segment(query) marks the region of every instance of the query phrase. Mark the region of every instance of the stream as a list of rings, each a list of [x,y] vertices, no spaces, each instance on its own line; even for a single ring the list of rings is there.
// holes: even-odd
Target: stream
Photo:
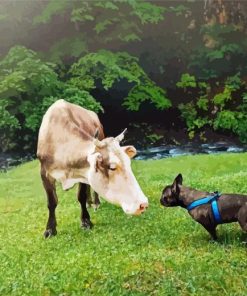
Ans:
[[[214,143],[207,143],[201,144],[189,143],[185,145],[181,146],[169,145],[160,146],[137,150],[137,156],[134,158],[137,160],[160,159],[170,157],[174,157],[184,155],[206,154],[225,153],[234,153],[247,152],[247,145],[239,145],[231,144],[224,142],[218,142]],[[0,171],[6,171],[11,168],[36,158],[34,154],[28,153],[30,154],[10,153],[0,153]]]

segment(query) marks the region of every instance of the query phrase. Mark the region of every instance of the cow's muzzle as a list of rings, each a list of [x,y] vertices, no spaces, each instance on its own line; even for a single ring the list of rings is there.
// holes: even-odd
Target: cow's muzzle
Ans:
[[[141,204],[140,205],[140,206],[138,210],[136,211],[135,215],[139,215],[143,213],[144,211],[145,213],[145,211],[148,207],[148,203],[143,203]]]

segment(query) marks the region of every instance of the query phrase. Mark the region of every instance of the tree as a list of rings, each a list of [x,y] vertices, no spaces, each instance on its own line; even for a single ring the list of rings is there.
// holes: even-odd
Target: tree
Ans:
[[[142,102],[148,100],[155,104],[156,107],[160,109],[165,109],[171,106],[171,102],[167,97],[165,91],[159,87],[152,81],[138,64],[138,59],[124,52],[113,53],[113,52],[102,50],[95,53],[91,53],[82,57],[79,61],[72,65],[70,72],[71,76],[70,83],[80,89],[87,90],[91,90],[95,88],[98,81],[101,81],[102,86],[107,90],[113,87],[113,84],[121,80],[125,80],[131,84],[134,85],[125,99],[123,105],[127,107],[127,109],[134,111],[138,111]]]

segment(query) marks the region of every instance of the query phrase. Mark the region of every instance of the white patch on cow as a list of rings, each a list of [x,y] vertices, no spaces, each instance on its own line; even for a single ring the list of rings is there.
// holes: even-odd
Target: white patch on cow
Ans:
[[[54,170],[48,173],[51,176],[57,181],[62,184],[62,186],[63,190],[67,190],[71,188],[77,183],[83,183],[88,184],[88,181],[86,177],[84,177],[86,174],[86,169],[74,169],[69,171],[67,170]]]
[[[51,175],[54,179],[58,181],[66,178],[66,175],[64,170],[54,170],[50,172],[49,171],[49,175]]]
[[[82,182],[80,183],[85,183],[85,179],[67,179],[62,181],[62,186],[63,190],[67,190],[71,188],[77,183]]]

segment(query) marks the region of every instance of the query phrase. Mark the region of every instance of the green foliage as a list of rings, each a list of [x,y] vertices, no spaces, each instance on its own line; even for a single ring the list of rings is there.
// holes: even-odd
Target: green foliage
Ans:
[[[0,96],[6,98],[10,98],[14,96],[20,98],[23,94],[28,92],[31,95],[37,96],[42,95],[42,96],[54,93],[59,84],[57,77],[57,75],[53,69],[54,65],[49,63],[43,63],[35,52],[27,49],[21,46],[12,47],[6,56],[0,63]]]
[[[160,21],[164,19],[163,14],[165,10],[165,8],[146,1],[135,1],[131,0],[133,1],[128,1],[131,6],[132,6],[133,10],[132,15],[136,15],[138,17],[142,24],[152,23],[156,24]]]
[[[154,4],[147,1],[139,0],[123,0],[101,1],[84,1],[50,0],[40,14],[33,19],[35,24],[51,22],[52,17],[58,14],[68,14],[72,23],[83,25],[90,23],[97,34],[104,34],[106,43],[115,40],[120,40],[126,42],[141,40],[140,36],[142,32],[141,27],[146,24],[156,24],[164,19],[163,15],[166,10],[165,7]],[[122,11],[127,11],[127,13],[123,13]]]
[[[106,50],[102,50],[96,53],[87,54],[74,64],[72,66],[70,70],[71,78],[70,83],[80,89],[87,90],[95,88],[98,81],[100,81],[104,89],[108,90],[113,87],[113,84],[122,80],[125,80],[131,84],[135,84],[130,91],[127,97],[124,101],[123,105],[127,107],[127,109],[134,111],[138,111],[142,102],[148,100],[155,104],[158,109],[164,109],[171,106],[171,102],[167,99],[165,91],[159,87],[152,81],[148,77],[144,70],[139,66],[137,58],[132,56],[125,52],[120,52],[114,53]]]
[[[236,91],[240,89],[240,88],[243,84],[243,83],[240,77],[240,73],[239,72],[233,76],[227,77],[225,84],[226,87],[231,91]]]
[[[57,75],[53,69],[54,65],[49,63],[45,63],[41,61],[36,53],[21,46],[17,46],[10,49],[9,53],[6,56],[0,63],[0,113],[1,143],[2,141],[1,149],[5,150],[5,149],[16,146],[16,135],[19,131],[15,133],[13,131],[30,127],[29,122],[29,117],[38,116],[33,114],[36,106],[39,105],[43,97],[54,94],[56,93],[60,85]],[[29,105],[29,109],[25,107]]]
[[[155,133],[150,133],[152,134],[147,135],[147,139],[153,144],[157,143],[157,142],[163,138],[164,137]]]
[[[103,111],[103,109],[98,101],[97,103],[94,98],[86,91],[82,91],[75,87],[71,87],[70,85],[64,85],[59,97],[49,96],[51,97],[44,97],[42,101],[34,106],[31,101],[26,101],[25,104],[22,104],[21,113],[30,115],[26,119],[26,127],[36,132],[40,125],[43,116],[48,108],[55,102],[59,99],[62,98],[66,99],[66,101],[85,107],[88,109],[96,112]]]
[[[223,92],[221,93],[216,94],[213,99],[213,101],[215,105],[219,105],[222,109],[228,101],[231,100],[232,96],[231,98],[231,90],[229,88],[225,87]]]
[[[190,131],[194,129],[194,123],[197,117],[197,112],[195,106],[193,102],[188,102],[190,103],[184,104],[183,103],[178,106],[179,109],[183,118],[185,119],[186,124],[188,128],[188,131]]]
[[[213,50],[208,52],[206,56],[208,58],[209,62],[213,62],[216,60],[225,58],[227,55],[236,54],[241,54],[242,52],[241,48],[238,44],[234,44],[234,43],[232,44],[226,44],[222,46],[218,49]]]
[[[83,54],[87,53],[88,49],[85,41],[77,36],[73,37],[67,38],[64,38],[52,45],[49,51],[49,54],[46,54],[45,57],[53,62],[61,64],[63,64],[63,59],[66,57],[78,58],[79,57]]]
[[[35,25],[43,23],[44,24],[50,21],[53,16],[55,15],[64,14],[68,8],[70,8],[73,1],[63,0],[52,0],[48,1],[41,14],[34,17],[33,22]]]
[[[225,110],[218,113],[216,118],[214,122],[214,129],[219,129],[228,130],[238,135],[241,141],[245,143],[247,143],[247,128],[246,130],[247,124],[247,113],[245,112],[241,112],[226,110]]]
[[[88,54],[83,57],[77,62],[72,65],[70,72],[72,76],[71,81],[72,84],[82,89],[92,89],[96,87],[95,83],[97,79],[100,79],[104,88],[107,90],[111,88],[113,84],[121,79],[125,79],[129,82],[140,83],[140,78],[145,75],[144,71],[141,69],[137,63],[138,59],[124,52],[114,53],[106,50],[102,50],[96,53],[92,53]]]
[[[185,121],[189,134],[190,139],[194,137],[196,131],[200,131],[203,127],[208,126],[212,127],[216,130],[227,130],[234,134],[238,135],[240,140],[243,142],[247,142],[247,133],[246,129],[247,123],[247,105],[246,94],[243,92],[243,98],[236,100],[236,96],[239,96],[238,92],[245,88],[245,82],[240,77],[240,73],[235,74],[235,75],[227,77],[223,85],[218,88],[223,90],[215,94],[213,98],[210,99],[207,92],[209,87],[205,84],[203,88],[205,93],[203,94],[202,88],[198,88],[197,93],[194,100],[186,104],[180,104],[179,107],[182,117]],[[182,84],[185,88],[189,84]]]
[[[3,128],[7,128],[5,127],[12,128],[19,128],[20,126],[20,125],[16,117],[10,114],[10,113],[7,109],[7,107],[11,106],[11,102],[13,105],[13,103],[6,99],[1,99],[0,102],[0,131],[2,127]]]
[[[128,110],[134,111],[138,111],[140,107],[141,104],[145,101],[150,101],[154,104],[157,109],[163,110],[168,108],[171,107],[171,102],[167,97],[167,95],[165,91],[159,87],[155,85],[152,81],[148,80],[146,80],[143,85],[137,85],[132,88],[129,93],[122,106],[126,106]]]
[[[238,125],[238,121],[236,117],[236,113],[232,111],[226,110],[222,111],[217,114],[217,117],[214,123],[214,128],[217,129],[221,128],[225,129],[234,130],[236,129]]]
[[[235,91],[239,90],[242,84],[242,82],[239,76],[241,74],[237,73],[236,75],[229,77],[226,80],[223,92],[222,93],[218,93],[213,99],[214,104],[220,106],[221,110],[226,104],[226,103],[232,99],[232,93]]]
[[[101,0],[89,1],[49,0],[45,1],[11,0],[0,3],[1,40],[0,63],[0,121],[1,133],[15,137],[15,133],[27,129],[36,132],[43,113],[50,103],[62,97],[79,103],[98,112],[101,107],[100,102],[96,102],[90,93],[99,86],[110,92],[119,82],[127,86],[124,92],[129,91],[124,99],[123,106],[130,110],[137,111],[149,101],[159,110],[179,105],[182,115],[191,137],[198,133],[203,134],[206,127],[238,135],[243,142],[246,137],[244,130],[246,105],[242,99],[246,89],[245,83],[247,72],[246,10],[247,4],[243,1],[231,11],[229,1],[223,0],[226,10],[226,21],[222,23],[220,19],[220,10],[216,10],[215,1],[198,2],[189,0],[170,3],[165,1],[127,0]],[[14,40],[18,40],[18,44],[37,50],[39,54],[20,46],[15,46],[4,56],[13,44]],[[76,95],[65,93],[66,89],[74,88]],[[189,111],[190,104],[186,107],[188,102],[192,103],[192,115]],[[232,118],[227,112],[234,114],[236,123]]]
[[[194,102],[193,101],[186,104],[180,104],[178,107],[181,113],[182,118],[185,120],[187,128],[188,128],[188,134],[190,139],[194,138],[196,129],[197,130],[199,130],[206,125],[210,123],[208,117],[202,117],[198,115],[198,111]],[[204,98],[200,98],[197,102],[197,106],[201,109],[204,110],[207,105],[208,101]]]
[[[208,234],[203,227],[191,219],[186,210],[181,208],[161,208],[159,201],[164,186],[172,183],[178,172],[183,173],[184,185],[210,192],[217,190],[221,192],[247,193],[247,153],[233,154],[186,156],[152,161],[133,161],[132,165],[134,173],[141,187],[149,199],[149,208],[143,215],[136,217],[127,217],[121,209],[102,200],[102,205],[96,212],[89,208],[91,219],[95,226],[90,232],[80,228],[80,206],[76,199],[76,188],[66,192],[58,184],[57,191],[59,202],[57,209],[58,233],[56,237],[46,240],[42,236],[45,226],[48,212],[45,194],[40,177],[40,169],[37,161],[27,163],[0,175],[0,242],[1,246],[0,253],[0,295],[102,295],[175,295],[179,296],[190,295],[247,295],[246,276],[247,267],[245,237],[237,222],[217,226],[219,243],[212,243]]]
[[[202,111],[207,111],[208,109],[209,100],[207,96],[208,95],[204,95],[204,96],[199,97],[197,103],[196,103],[199,109],[204,110]]]
[[[229,130],[234,133],[237,134],[242,142],[247,142],[247,132],[246,128],[247,124],[247,118],[246,97],[244,92],[242,100],[238,100],[239,102],[235,108],[228,108],[231,106],[227,105],[227,101],[233,101],[234,94],[242,88],[246,89],[245,88],[245,82],[241,80],[238,73],[234,76],[226,78],[225,86],[223,92],[216,95],[213,100],[216,105],[220,106],[220,112],[218,112],[214,122],[214,129],[220,129]],[[233,103],[236,105],[236,102]]]
[[[54,71],[54,64],[44,63],[41,61],[36,53],[21,46],[17,46],[12,48],[6,56],[0,63],[0,111],[1,121],[0,126],[3,130],[3,133],[7,138],[10,131],[21,127],[25,128],[29,128],[28,120],[29,116],[34,116],[33,112],[38,104],[42,103],[42,98],[48,95],[51,95],[56,93],[60,85],[57,75]],[[29,104],[29,108],[25,107]]]
[[[181,16],[186,12],[188,11],[188,7],[185,6],[181,4],[179,5],[178,5],[174,7],[175,6],[170,6],[168,10],[175,13],[176,16]]]
[[[190,73],[184,73],[186,74],[182,74],[181,79],[180,81],[176,83],[176,86],[179,88],[186,88],[190,87],[191,88],[195,88],[197,86],[195,78],[195,76],[188,74]]]
[[[246,72],[245,66],[241,62],[242,59],[246,52],[247,44],[245,41],[245,33],[241,32],[241,29],[233,25],[234,24],[222,25],[214,22],[210,24],[202,24],[200,30],[202,38],[197,44],[198,44],[193,50],[189,58],[189,69],[199,77],[206,80],[214,78],[218,79],[227,75],[231,76],[232,73],[237,70],[241,70],[241,73]]]
[[[38,130],[43,116],[48,107],[58,99],[63,98],[73,103],[79,104],[84,107],[97,112],[102,111],[101,105],[85,90],[81,90],[59,80],[58,76],[54,70],[55,65],[50,63],[44,63],[34,51],[29,50],[24,47],[18,46],[11,49],[4,59],[0,63],[0,128],[3,132],[2,141],[7,142],[3,139],[10,136],[10,132],[21,127],[23,131],[29,129],[35,132]]]

